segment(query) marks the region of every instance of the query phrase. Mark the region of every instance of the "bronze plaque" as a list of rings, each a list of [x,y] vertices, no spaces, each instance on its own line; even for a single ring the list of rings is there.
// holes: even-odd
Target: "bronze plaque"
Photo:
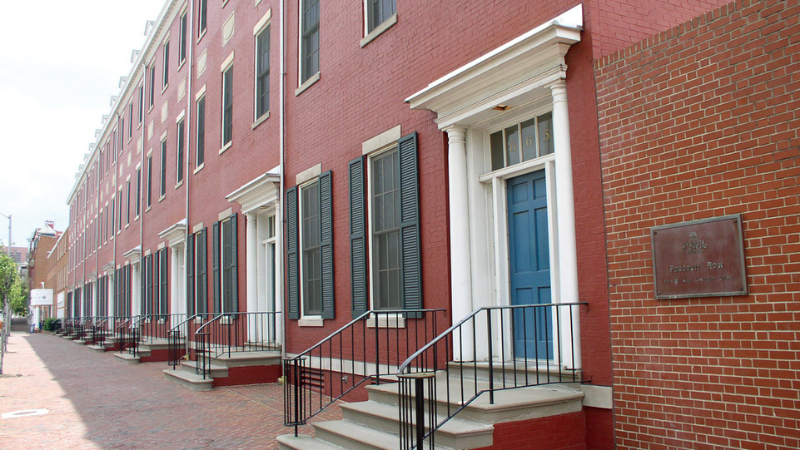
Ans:
[[[747,295],[748,291],[745,272],[741,215],[732,215],[717,218],[687,222],[651,228],[651,237],[653,258],[655,293],[657,299],[697,297]]]

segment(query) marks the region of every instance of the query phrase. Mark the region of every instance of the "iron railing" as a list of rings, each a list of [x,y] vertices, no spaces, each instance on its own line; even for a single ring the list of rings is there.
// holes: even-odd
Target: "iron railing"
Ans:
[[[210,375],[212,362],[221,356],[226,355],[230,357],[232,353],[270,351],[280,351],[280,345],[278,339],[278,318],[279,312],[238,312],[219,314],[199,327],[194,333],[197,373],[205,378]]]
[[[136,357],[140,356],[140,344],[147,344],[153,345],[159,342],[168,343],[169,333],[173,326],[184,321],[186,316],[185,314],[146,314],[142,315],[134,316],[129,323],[128,329],[124,333],[123,340],[125,343],[124,347],[132,356]]]
[[[400,363],[436,336],[439,329],[446,328],[447,318],[445,309],[419,309],[415,310],[391,310],[367,311],[315,345],[296,356],[284,360],[284,422],[286,426],[293,426],[297,436],[298,427],[350,392],[367,382],[396,381],[395,374]]]
[[[193,315],[178,323],[168,330],[168,350],[169,354],[168,361],[168,365],[175,369],[180,364],[180,360],[185,357],[191,358],[194,347],[190,343],[189,336],[194,336],[194,332],[214,315],[203,313],[199,313]]]
[[[63,329],[62,336],[72,336],[73,330],[73,318],[71,317],[65,317],[63,323]]]
[[[134,318],[130,316],[118,316],[114,317],[113,326],[115,341],[115,350],[121,353],[127,350],[130,344],[130,325]]]
[[[587,302],[574,303],[488,307],[479,309],[445,331],[405,360],[398,369],[400,404],[400,433],[401,449],[434,448],[434,432],[484,393],[489,393],[489,404],[494,404],[494,395],[496,391],[549,384],[581,382],[580,362],[575,359],[577,308]]]
[[[105,348],[105,340],[108,333],[108,317],[104,317],[96,317],[92,325],[92,329],[91,333],[93,345]]]

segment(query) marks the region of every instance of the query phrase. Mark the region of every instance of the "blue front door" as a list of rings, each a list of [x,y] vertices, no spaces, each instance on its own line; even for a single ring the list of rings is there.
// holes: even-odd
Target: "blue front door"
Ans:
[[[508,204],[509,252],[511,299],[512,305],[534,305],[551,303],[551,285],[546,185],[545,170],[535,172],[511,179],[507,182]],[[512,321],[515,357],[521,359],[553,359],[552,324],[552,308],[548,307],[515,308]]]

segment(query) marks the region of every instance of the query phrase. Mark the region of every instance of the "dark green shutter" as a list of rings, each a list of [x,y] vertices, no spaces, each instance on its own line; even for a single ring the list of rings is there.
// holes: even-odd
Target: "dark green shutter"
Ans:
[[[195,291],[194,280],[195,280],[194,247],[195,233],[188,236],[187,243],[186,265],[187,269],[187,317],[194,315],[195,309],[194,307]]]
[[[154,310],[153,305],[154,296],[153,285],[153,268],[155,255],[150,255],[147,257],[146,272],[147,287],[146,300],[146,313],[152,315]]]
[[[332,210],[332,172],[328,171],[320,175],[319,179],[320,195],[320,233],[321,239],[320,243],[321,251],[321,277],[322,299],[322,308],[321,317],[324,319],[333,319],[335,315],[334,290],[334,264],[332,240],[333,239]]]
[[[218,315],[221,311],[220,284],[220,254],[219,250],[220,242],[220,222],[215,222],[212,228],[212,234],[213,274],[214,292],[213,290],[214,300],[214,313]]]
[[[298,217],[297,187],[286,190],[286,217],[287,239],[287,279],[288,285],[287,289],[288,317],[295,320],[300,318],[299,291],[298,236],[298,230],[297,215]]]
[[[400,206],[402,258],[402,286],[403,304],[405,309],[423,309],[421,270],[419,216],[419,204],[417,158],[417,137],[416,132],[403,137],[398,141],[400,173]],[[420,315],[412,315],[411,317],[420,317]]]
[[[145,315],[147,314],[146,301],[146,271],[147,257],[145,257],[141,260],[140,269],[140,300],[141,304],[139,313]]]
[[[160,281],[161,301],[158,313],[164,315],[168,313],[169,296],[168,291],[168,252],[167,248],[164,248],[159,251],[160,257]]]
[[[366,232],[364,182],[364,158],[360,157],[349,162],[349,190],[350,212],[350,237],[351,271],[352,313],[353,318],[360,316],[369,309],[367,282]]]
[[[238,237],[237,214],[233,214],[230,219],[230,269],[231,291],[229,312],[239,312],[238,303]]]
[[[198,254],[198,288],[197,313],[208,313],[207,294],[207,228],[203,228],[199,235],[197,252]]]

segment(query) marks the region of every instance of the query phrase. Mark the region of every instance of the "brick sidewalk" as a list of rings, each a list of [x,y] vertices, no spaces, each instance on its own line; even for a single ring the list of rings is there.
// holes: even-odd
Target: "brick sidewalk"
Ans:
[[[216,388],[208,392],[195,392],[164,379],[162,370],[168,367],[165,362],[128,365],[114,357],[111,352],[100,354],[55,335],[13,332],[4,361],[4,375],[0,380],[0,414],[23,410],[48,409],[47,415],[0,419],[0,450],[30,449],[107,449],[111,448],[172,449],[278,449],[275,436],[290,433],[292,429],[283,427],[282,386],[275,384]],[[342,417],[339,407],[321,414],[320,420],[334,420]],[[311,426],[301,427],[301,432],[311,433]]]

